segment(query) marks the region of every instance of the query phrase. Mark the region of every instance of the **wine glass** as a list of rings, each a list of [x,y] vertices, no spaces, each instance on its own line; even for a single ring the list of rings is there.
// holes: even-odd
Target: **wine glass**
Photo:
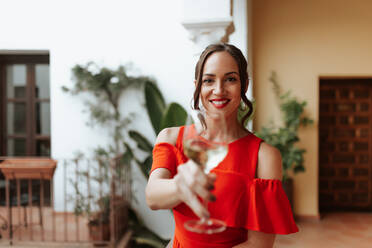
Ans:
[[[224,159],[228,152],[228,145],[226,141],[226,122],[222,115],[214,114],[207,118],[217,118],[218,126],[217,130],[208,129],[206,119],[207,117],[205,112],[200,110],[191,110],[187,118],[183,136],[183,149],[184,153],[188,158],[193,160],[197,165],[201,166],[205,174],[207,174],[220,163]],[[209,234],[221,232],[226,229],[226,225],[223,221],[212,218],[203,218],[198,220],[188,220],[184,225],[186,229],[192,232]],[[207,210],[208,201],[204,200],[204,204]]]

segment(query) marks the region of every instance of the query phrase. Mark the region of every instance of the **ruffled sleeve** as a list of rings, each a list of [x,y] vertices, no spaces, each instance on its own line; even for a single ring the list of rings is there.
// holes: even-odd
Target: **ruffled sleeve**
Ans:
[[[245,224],[245,228],[252,230],[260,231],[265,233],[286,234],[297,232],[299,231],[294,221],[289,201],[284,191],[280,180],[258,179],[253,179],[248,186],[248,192],[249,198],[247,199],[248,211],[247,218]]]
[[[237,228],[244,228],[244,229],[276,234],[288,234],[298,232],[298,229],[295,223],[289,201],[284,191],[280,180],[261,179],[257,178],[251,179],[241,173],[227,172],[216,169],[212,172],[218,175],[215,185],[215,189],[211,192],[216,195],[217,201],[208,203],[208,209],[212,217],[224,221],[228,227]],[[197,218],[186,205],[182,204],[175,209],[189,218]]]
[[[168,169],[171,173],[173,178],[173,176],[177,173],[177,162],[176,147],[168,143],[159,143],[154,146],[153,153],[153,160],[152,167],[150,173],[150,174],[156,169],[160,168],[164,168]]]

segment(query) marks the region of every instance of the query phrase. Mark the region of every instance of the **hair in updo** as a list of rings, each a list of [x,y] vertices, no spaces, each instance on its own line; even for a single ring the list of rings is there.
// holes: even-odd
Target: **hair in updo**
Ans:
[[[220,52],[225,51],[229,53],[234,59],[238,65],[241,85],[241,98],[244,103],[249,110],[242,118],[241,123],[244,127],[244,123],[249,117],[253,111],[253,106],[252,104],[245,95],[247,87],[248,81],[247,62],[244,56],[240,50],[233,45],[224,43],[217,44],[212,44],[207,47],[202,53],[196,65],[195,72],[195,76],[196,86],[193,97],[193,109],[199,109],[199,102],[200,94],[202,83],[202,77],[203,73],[204,65],[206,61],[210,55],[216,52]]]

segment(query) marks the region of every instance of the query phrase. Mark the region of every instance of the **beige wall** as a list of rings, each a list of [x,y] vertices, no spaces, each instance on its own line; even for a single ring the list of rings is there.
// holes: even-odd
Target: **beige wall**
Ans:
[[[263,0],[253,0],[253,66],[254,96],[257,101],[257,111],[254,125],[257,130],[272,119],[277,122],[279,115],[279,110],[268,79],[272,70],[277,71],[279,81],[284,91],[291,90],[299,99],[308,101],[307,112],[315,121],[314,126],[301,130],[300,136],[302,140],[300,146],[307,150],[305,158],[306,172],[295,175],[295,201],[294,210],[296,215],[309,216],[318,216],[318,126],[319,76],[372,76],[372,1],[366,0]]]

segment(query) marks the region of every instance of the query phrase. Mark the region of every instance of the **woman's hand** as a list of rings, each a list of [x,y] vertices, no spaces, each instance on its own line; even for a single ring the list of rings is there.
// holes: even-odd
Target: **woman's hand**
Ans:
[[[186,163],[181,165],[177,167],[178,173],[174,178],[174,182],[176,186],[177,192],[179,199],[189,206],[198,217],[203,218],[209,218],[209,212],[203,205],[198,198],[198,195],[204,201],[215,201],[216,199],[214,195],[209,192],[215,187],[213,185],[216,178],[216,175],[212,173],[207,175],[202,171],[201,167],[194,162],[190,159]]]

